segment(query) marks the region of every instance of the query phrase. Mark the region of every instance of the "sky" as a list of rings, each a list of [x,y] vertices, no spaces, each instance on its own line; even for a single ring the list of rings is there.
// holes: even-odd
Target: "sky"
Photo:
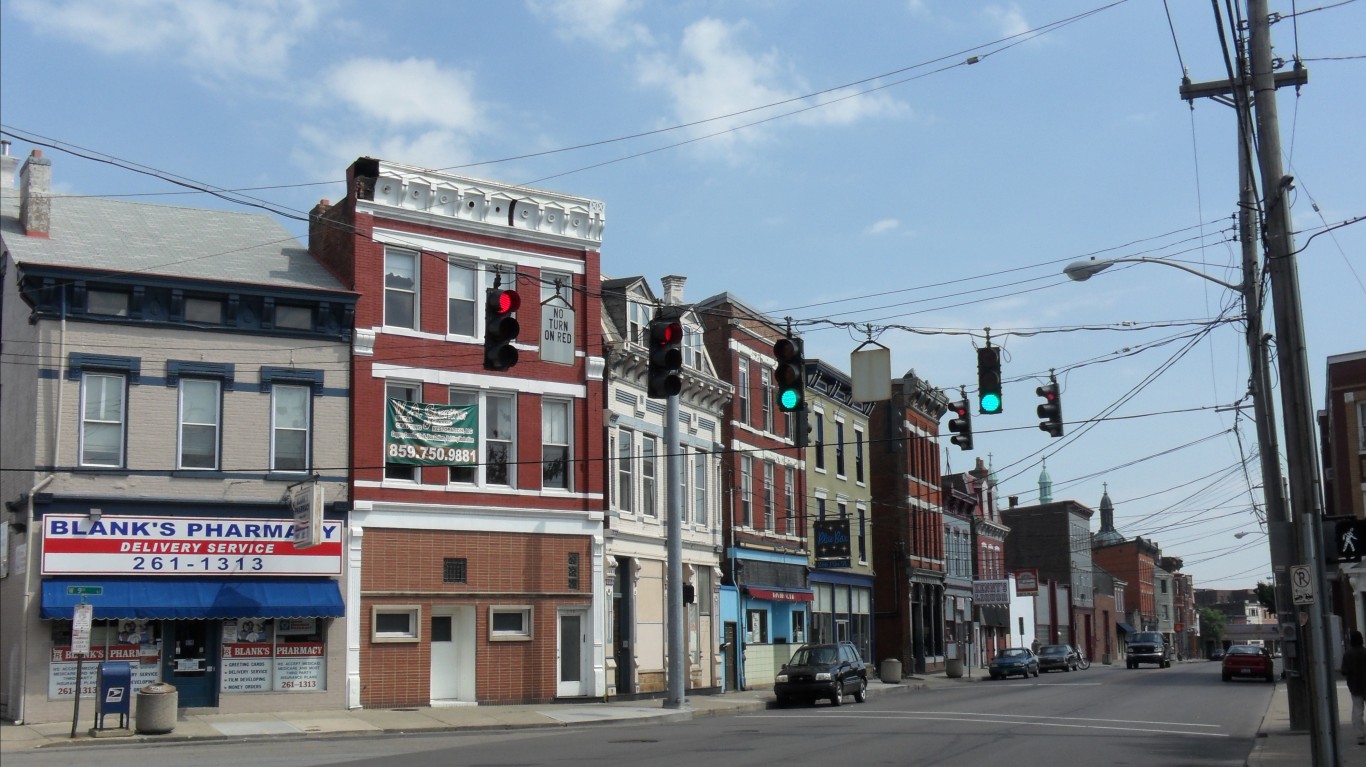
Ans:
[[[1003,348],[1004,412],[974,416],[975,450],[966,453],[941,440],[948,471],[966,471],[979,456],[993,465],[1004,497],[1035,504],[1044,459],[1056,500],[1072,499],[1096,510],[1108,488],[1120,534],[1149,538],[1183,562],[1198,588],[1244,588],[1270,576],[1253,421],[1246,405],[1248,366],[1238,296],[1218,283],[1158,264],[1120,264],[1082,284],[1062,276],[1063,266],[1079,258],[1148,257],[1173,260],[1223,282],[1240,282],[1240,244],[1232,240],[1238,187],[1235,111],[1210,99],[1187,103],[1178,94],[1184,72],[1195,82],[1227,79],[1228,3],[1147,0],[752,2],[609,0],[523,0],[498,3],[334,0],[0,0],[0,124],[20,158],[39,147],[52,160],[55,191],[184,206],[268,211],[303,241],[306,213],[320,199],[342,199],[345,168],[362,156],[588,197],[607,204],[601,268],[607,277],[685,275],[689,302],[727,291],[801,332],[808,355],[848,371],[853,350],[870,339],[891,349],[894,376],[910,371],[952,395],[976,389],[976,346]],[[1366,221],[1366,150],[1366,1],[1272,0],[1274,55],[1306,62],[1310,84],[1278,91],[1283,164],[1295,182],[1292,213],[1314,408],[1323,409],[1326,357],[1366,349]],[[1052,440],[1037,427],[1035,390],[1052,370],[1061,385],[1066,437]],[[188,190],[171,179],[233,192],[220,197]]]

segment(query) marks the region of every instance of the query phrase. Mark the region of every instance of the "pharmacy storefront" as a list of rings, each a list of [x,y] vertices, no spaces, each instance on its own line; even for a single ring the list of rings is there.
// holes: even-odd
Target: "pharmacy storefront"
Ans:
[[[126,661],[132,665],[132,690],[159,681],[176,686],[180,708],[213,708],[224,712],[344,708],[344,603],[340,588],[343,522],[326,518],[311,531],[296,529],[295,522],[275,506],[255,510],[262,515],[214,516],[162,516],[127,514],[48,514],[42,517],[40,611],[46,660],[46,705],[32,705],[31,721],[38,710],[68,710],[74,695],[93,696],[99,660]],[[87,636],[73,637],[73,619],[81,603],[92,605],[93,621]],[[88,642],[89,650],[83,656],[76,651]],[[77,664],[82,660],[82,678],[77,681]]]

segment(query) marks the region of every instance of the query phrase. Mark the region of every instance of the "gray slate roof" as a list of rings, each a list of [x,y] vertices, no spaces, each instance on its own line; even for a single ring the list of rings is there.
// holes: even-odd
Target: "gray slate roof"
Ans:
[[[19,221],[18,191],[5,190],[0,216],[0,236],[18,264],[48,265],[158,275],[209,281],[344,292],[346,288],[309,255],[307,249],[269,215],[201,209],[82,197],[51,197],[50,238],[26,236]]]

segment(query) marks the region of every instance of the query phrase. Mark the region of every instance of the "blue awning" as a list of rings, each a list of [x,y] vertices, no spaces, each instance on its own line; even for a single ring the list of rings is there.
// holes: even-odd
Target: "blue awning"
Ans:
[[[82,595],[68,593],[68,587],[91,586],[102,588],[101,594],[85,596],[85,600],[94,606],[95,619],[190,619],[342,617],[344,606],[336,580],[325,579],[275,578],[187,578],[100,579],[96,578],[48,578],[42,582],[41,617],[45,619],[72,619],[75,606],[82,600]]]
[[[1130,624],[1123,622],[1117,622],[1117,627],[1119,632],[1132,635],[1136,632],[1135,628]]]

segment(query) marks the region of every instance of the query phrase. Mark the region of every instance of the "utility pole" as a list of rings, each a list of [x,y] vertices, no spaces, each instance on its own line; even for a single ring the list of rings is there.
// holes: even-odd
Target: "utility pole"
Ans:
[[[1311,706],[1313,764],[1317,767],[1338,767],[1336,685],[1331,673],[1333,653],[1328,640],[1330,626],[1325,605],[1328,599],[1321,538],[1322,513],[1318,453],[1299,286],[1288,200],[1292,180],[1283,171],[1267,0],[1249,0],[1251,78],[1255,109],[1264,209],[1268,270],[1272,287],[1291,504],[1299,539],[1301,562],[1308,566],[1313,586],[1313,601],[1308,605],[1306,655]]]
[[[1297,639],[1297,622],[1291,596],[1290,567],[1298,562],[1296,532],[1285,501],[1274,403],[1271,398],[1270,367],[1262,320],[1263,299],[1259,263],[1261,250],[1258,236],[1257,195],[1253,172],[1254,152],[1251,78],[1246,46],[1237,44],[1237,71],[1234,80],[1193,83],[1184,77],[1180,92],[1186,101],[1205,96],[1236,109],[1238,128],[1239,201],[1238,232],[1242,244],[1243,266],[1242,292],[1250,375],[1250,386],[1258,443],[1277,619],[1283,640],[1286,685],[1292,731],[1310,730],[1310,708],[1303,650]],[[1308,82],[1307,71],[1297,65],[1293,71],[1275,75],[1275,87],[1302,86]]]
[[[668,633],[666,645],[668,660],[667,685],[664,708],[680,709],[685,707],[685,675],[687,670],[684,625],[682,550],[682,513],[681,484],[683,475],[679,428],[679,394],[673,394],[667,398],[664,431],[666,457],[667,571],[667,617]]]

